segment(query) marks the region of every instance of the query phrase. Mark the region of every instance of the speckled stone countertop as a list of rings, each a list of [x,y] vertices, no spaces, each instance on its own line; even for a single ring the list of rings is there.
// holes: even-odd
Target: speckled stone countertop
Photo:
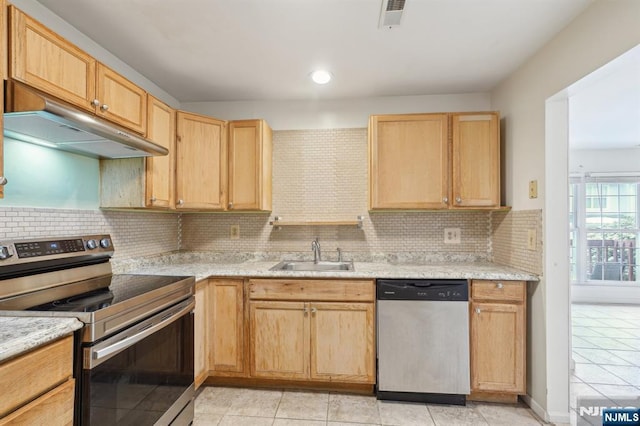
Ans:
[[[0,317],[0,362],[21,354],[42,345],[74,332],[83,326],[82,322],[74,318],[29,317]]]
[[[173,255],[154,258],[130,259],[124,262],[115,262],[114,273],[170,275],[193,275],[199,280],[211,277],[271,277],[294,278],[406,278],[410,279],[431,278],[451,278],[474,279],[539,281],[539,276],[512,268],[482,261],[446,261],[422,263],[393,263],[377,261],[365,262],[354,261],[354,271],[319,272],[297,271],[269,271],[279,260],[267,260],[249,256],[231,257],[218,257],[200,253],[178,253]]]

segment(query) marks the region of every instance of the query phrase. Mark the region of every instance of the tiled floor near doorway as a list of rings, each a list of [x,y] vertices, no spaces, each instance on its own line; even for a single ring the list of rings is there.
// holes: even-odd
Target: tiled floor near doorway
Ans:
[[[374,397],[322,392],[312,392],[211,387],[205,387],[196,399],[194,426],[225,425],[259,426],[263,425],[284,426],[329,426],[400,425],[405,426],[418,425],[422,426],[437,425],[540,425],[541,423],[525,405],[506,405],[483,403],[468,403],[466,407],[456,406],[386,402],[379,401]]]
[[[615,403],[617,397],[640,397],[640,306],[619,305],[572,304],[572,343],[575,368],[571,381],[571,392],[572,424],[575,424],[576,401],[578,396],[603,397]]]

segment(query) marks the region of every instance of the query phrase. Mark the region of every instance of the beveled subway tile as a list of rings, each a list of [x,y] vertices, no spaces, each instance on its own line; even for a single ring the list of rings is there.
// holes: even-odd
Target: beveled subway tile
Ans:
[[[242,416],[246,416],[267,417],[274,418],[283,393],[281,390],[244,389],[233,401],[227,412],[227,415]]]
[[[469,403],[465,406],[444,405],[434,404],[428,404],[427,407],[436,426],[465,426],[470,425],[477,426],[489,424],[482,415],[476,408],[475,404]]]
[[[195,413],[200,413],[219,414],[223,415],[227,413],[232,404],[243,392],[242,388],[209,387],[208,386],[201,391],[195,400]]]
[[[537,426],[542,424],[535,416],[530,409],[519,405],[518,406],[499,404],[479,403],[476,408],[490,425],[509,425],[507,426],[517,425],[528,426],[526,425]]]
[[[378,407],[380,418],[382,425],[413,426],[430,426],[434,424],[426,404],[422,403],[411,403],[384,401],[378,401]]]
[[[329,402],[329,392],[324,392],[285,391],[283,394],[275,416],[277,418],[316,420],[326,421]]]
[[[328,421],[380,424],[380,418],[378,410],[377,400],[372,396],[347,395],[330,393],[329,398]]]

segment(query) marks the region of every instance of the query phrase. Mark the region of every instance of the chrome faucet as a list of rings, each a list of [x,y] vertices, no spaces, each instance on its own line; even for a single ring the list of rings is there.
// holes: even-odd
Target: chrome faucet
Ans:
[[[311,246],[314,256],[314,263],[316,263],[316,264],[321,261],[321,249],[318,237],[316,237],[312,242]]]

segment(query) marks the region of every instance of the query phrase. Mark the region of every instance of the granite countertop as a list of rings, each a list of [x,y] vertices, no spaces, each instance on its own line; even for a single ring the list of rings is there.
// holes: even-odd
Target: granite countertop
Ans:
[[[431,278],[447,278],[539,281],[539,276],[512,268],[487,262],[446,262],[411,264],[394,264],[386,262],[354,262],[354,271],[309,272],[305,271],[269,271],[276,264],[278,260],[255,260],[207,259],[201,256],[178,256],[163,258],[156,260],[142,259],[138,261],[134,259],[128,260],[126,266],[121,265],[113,271],[119,273],[169,275],[193,275],[199,280],[211,277],[316,278],[339,278],[343,279],[354,278],[406,278],[410,279]]]
[[[70,334],[79,329],[83,326],[82,322],[74,318],[30,317],[0,317],[0,362],[1,362],[62,337]]]

